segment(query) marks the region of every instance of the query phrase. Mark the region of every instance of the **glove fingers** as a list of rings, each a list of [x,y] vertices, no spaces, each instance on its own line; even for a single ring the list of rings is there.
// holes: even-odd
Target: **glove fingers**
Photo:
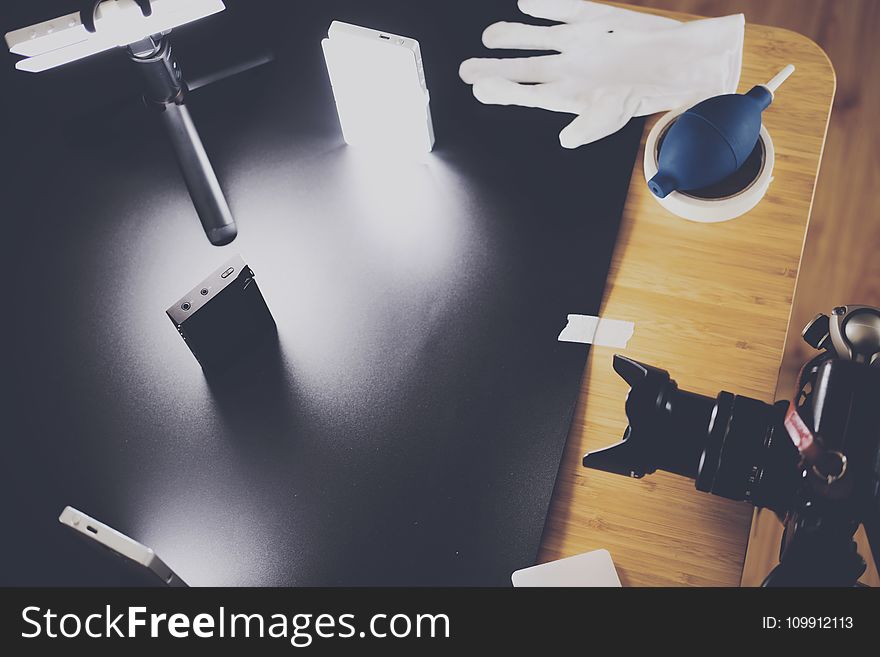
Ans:
[[[521,12],[534,17],[561,22],[572,22],[577,19],[585,4],[582,0],[518,0],[518,6]]]
[[[581,108],[581,114],[562,130],[559,137],[562,147],[571,149],[599,140],[620,130],[635,114],[639,104],[638,98],[630,97],[624,99],[614,96],[609,96],[598,100],[586,108]]]
[[[658,29],[678,25],[677,20],[619,8],[585,0],[518,0],[518,6],[523,13],[539,18],[568,23],[601,23],[604,29]]]
[[[535,83],[547,82],[553,79],[554,64],[559,55],[550,55],[548,56],[498,59],[486,58],[474,58],[467,60],[461,64],[459,72],[461,79],[468,84],[473,84],[480,79],[489,78],[505,78],[516,82]]]
[[[620,28],[657,27],[676,25],[680,23],[677,20],[617,7],[613,7],[602,3],[585,0],[519,0],[518,4],[520,11],[536,18],[543,18],[564,23],[581,23],[597,21],[606,21],[617,24]]]
[[[559,50],[564,43],[569,26],[564,25],[547,27],[508,22],[500,22],[489,26],[484,32],[482,38],[484,45],[489,48],[496,49],[551,50]]]
[[[564,148],[573,149],[596,141],[615,132],[625,125],[628,119],[620,116],[615,116],[612,121],[605,117],[601,121],[589,113],[577,117],[561,131],[559,137],[560,143]]]
[[[473,91],[475,97],[484,104],[503,105],[515,105],[568,113],[577,113],[577,104],[563,95],[551,84],[524,85],[501,78],[486,78],[474,82]]]

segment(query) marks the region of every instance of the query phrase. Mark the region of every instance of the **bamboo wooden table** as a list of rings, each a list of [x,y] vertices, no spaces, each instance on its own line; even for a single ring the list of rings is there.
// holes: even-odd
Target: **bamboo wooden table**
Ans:
[[[645,184],[640,150],[633,176],[603,302],[602,316],[636,322],[635,334],[623,354],[668,370],[681,387],[712,396],[722,389],[773,402],[801,256],[835,88],[835,73],[825,53],[806,37],[783,29],[747,24],[740,92],[768,80],[788,62],[797,68],[763,116],[776,148],[775,178],[765,199],[747,215],[723,224],[696,224],[674,217],[659,206]],[[639,480],[583,469],[581,459],[585,452],[620,439],[627,424],[623,406],[628,386],[612,371],[612,355],[618,350],[593,346],[543,538],[540,562],[602,548],[609,549],[624,585],[740,585],[753,507],[696,491],[692,481],[662,472]],[[694,16],[654,11],[686,20]],[[656,119],[648,120],[645,137]]]

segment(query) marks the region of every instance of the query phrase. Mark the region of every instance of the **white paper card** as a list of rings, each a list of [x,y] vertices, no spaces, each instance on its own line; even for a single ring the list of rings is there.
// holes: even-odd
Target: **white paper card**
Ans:
[[[568,323],[558,337],[558,341],[598,345],[619,348],[625,348],[634,332],[634,324],[627,321],[572,314],[568,316]]]
[[[608,550],[602,549],[515,571],[512,576],[513,587],[622,587]]]

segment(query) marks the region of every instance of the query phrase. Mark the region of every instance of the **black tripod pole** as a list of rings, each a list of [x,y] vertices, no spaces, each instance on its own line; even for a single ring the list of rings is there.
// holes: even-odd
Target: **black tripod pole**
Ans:
[[[185,103],[187,89],[179,67],[173,56],[170,41],[165,35],[158,35],[128,46],[130,57],[142,74],[146,84],[145,102],[157,110],[169,138],[194,205],[209,241],[216,246],[222,246],[234,240],[237,234],[236,225],[213,168]]]

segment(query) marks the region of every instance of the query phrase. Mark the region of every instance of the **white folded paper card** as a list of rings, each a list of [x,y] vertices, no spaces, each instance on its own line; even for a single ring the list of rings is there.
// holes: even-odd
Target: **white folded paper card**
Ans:
[[[568,318],[568,323],[557,338],[562,342],[570,342],[618,348],[622,349],[626,347],[634,332],[634,322],[590,316],[571,314]]]
[[[515,571],[512,576],[513,587],[622,587],[611,558],[610,552],[602,549]]]

